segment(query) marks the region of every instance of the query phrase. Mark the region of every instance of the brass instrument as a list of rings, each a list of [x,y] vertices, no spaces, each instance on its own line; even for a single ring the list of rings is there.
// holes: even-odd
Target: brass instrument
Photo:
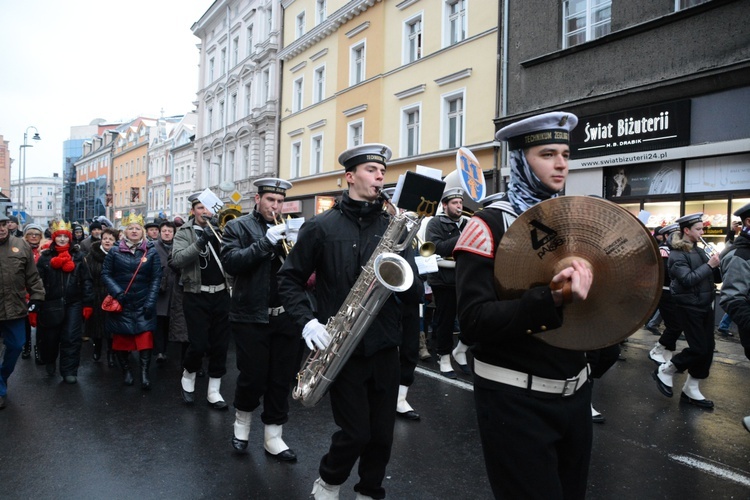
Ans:
[[[281,240],[283,250],[286,257],[288,256],[293,246],[293,243],[289,241],[286,237]],[[275,225],[286,225],[281,214],[276,214],[276,212],[272,212],[272,214]]]
[[[412,247],[417,250],[420,256],[425,257],[429,257],[435,254],[436,248],[435,244],[432,242],[423,241],[417,234],[412,242]]]
[[[217,218],[218,230],[212,225],[209,219],[205,219],[209,228],[220,243],[223,243],[221,235],[226,224],[231,220],[241,216],[242,214],[239,210],[233,207],[224,206],[215,216]]]
[[[703,249],[706,255],[709,259],[714,255],[719,254],[720,252],[714,245],[705,241],[703,237],[700,237],[700,241],[701,241],[703,245]]]
[[[412,244],[412,240],[418,231],[422,217],[410,211],[393,216],[381,239],[336,315],[331,317],[326,324],[326,329],[331,336],[331,342],[325,350],[314,350],[307,359],[303,369],[298,373],[296,386],[293,392],[294,399],[300,400],[304,406],[314,406],[324,395],[357,345],[361,337],[369,327],[392,292],[404,291],[410,288],[414,279],[412,269],[406,260],[397,254]]]

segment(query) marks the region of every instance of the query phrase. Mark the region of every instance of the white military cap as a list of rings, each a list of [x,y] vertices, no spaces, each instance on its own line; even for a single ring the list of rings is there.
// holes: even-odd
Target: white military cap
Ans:
[[[522,149],[544,144],[569,144],[570,133],[578,123],[578,117],[572,113],[555,111],[530,117],[504,127],[496,133],[496,140],[501,141],[508,141],[511,150]]]
[[[504,192],[499,192],[492,195],[488,196],[481,200],[482,206],[486,208],[488,206],[496,201],[500,200],[504,197],[506,193]]]
[[[702,222],[703,213],[695,213],[691,214],[678,218],[675,222],[679,225],[680,229],[685,229],[683,228],[689,227],[698,222]]]
[[[288,181],[278,178],[263,178],[255,180],[253,183],[258,189],[258,194],[271,193],[286,195],[286,191],[292,187],[292,183]]]
[[[348,149],[339,155],[338,161],[345,169],[345,171],[349,171],[361,164],[369,162],[375,162],[386,166],[387,161],[392,157],[392,151],[388,146],[378,143],[368,143]]]
[[[667,236],[672,233],[679,230],[679,224],[675,223],[664,226],[661,230],[659,234]]]
[[[463,189],[459,187],[451,188],[445,190],[441,198],[441,202],[446,202],[450,200],[455,198],[459,198],[463,199],[464,195]]]

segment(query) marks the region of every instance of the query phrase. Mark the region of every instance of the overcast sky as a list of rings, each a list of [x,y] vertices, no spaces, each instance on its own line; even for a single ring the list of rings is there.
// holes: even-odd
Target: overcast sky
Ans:
[[[14,161],[11,174],[14,180],[18,179],[19,151],[27,127],[35,126],[43,140],[32,142],[33,130],[29,130],[26,166],[26,176],[52,176],[53,172],[62,173],[63,141],[69,139],[71,126],[86,125],[99,117],[111,122],[130,120],[138,116],[159,117],[163,108],[164,116],[181,115],[193,110],[198,84],[198,40],[190,29],[212,4],[214,0],[131,0],[120,2],[93,0],[0,0],[2,19],[0,35],[0,134],[9,143],[9,152]]]

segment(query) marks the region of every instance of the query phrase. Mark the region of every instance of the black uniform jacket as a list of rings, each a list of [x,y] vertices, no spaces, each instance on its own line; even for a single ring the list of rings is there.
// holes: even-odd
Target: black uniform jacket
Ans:
[[[316,318],[324,325],[330,317],[337,313],[357,279],[361,270],[377,246],[390,221],[390,216],[383,210],[381,203],[370,203],[351,200],[345,192],[340,202],[336,203],[333,208],[314,217],[303,224],[297,241],[278,274],[279,292],[285,309],[297,323],[303,326],[311,319]],[[383,349],[401,345],[400,321],[401,311],[395,297],[391,295],[359,343],[355,353],[369,356]],[[414,283],[410,289],[399,294],[399,299],[406,303],[418,303],[422,294],[422,283],[418,276],[412,253],[409,248],[402,255],[410,264],[414,273]],[[305,293],[305,284],[314,271],[316,275],[317,314],[313,311]]]
[[[268,316],[272,259],[278,258],[281,242],[274,246],[266,236],[267,223],[255,209],[252,213],[229,221],[224,228],[220,258],[226,272],[234,277],[234,285],[229,315],[230,321],[248,323],[269,323]]]
[[[76,268],[68,274],[61,269],[56,269],[51,266],[51,259],[57,255],[53,243],[50,248],[42,251],[37,264],[37,268],[45,288],[45,301],[50,301],[64,297],[66,305],[81,302],[83,307],[92,307],[94,303],[94,295],[90,273],[84,260],[84,254],[77,245],[71,245],[69,251]]]
[[[474,344],[472,351],[476,359],[494,365],[542,377],[563,380],[577,375],[586,364],[584,353],[554,347],[536,338],[533,334],[561,327],[563,320],[563,308],[555,307],[550,288],[546,286],[539,286],[520,292],[518,298],[500,300],[496,291],[494,274],[495,266],[495,252],[504,233],[503,209],[487,208],[476,213],[462,233],[467,238],[461,239],[455,251],[458,307],[458,314],[463,337],[468,344]],[[469,239],[473,231],[482,231],[489,240],[484,253],[475,253],[461,244]],[[510,261],[506,265],[513,266],[514,262]]]
[[[704,251],[694,244],[690,253],[674,247],[670,253],[668,261],[669,273],[672,280],[670,285],[672,295],[679,306],[705,309],[713,304],[715,296],[715,283],[721,282],[721,273],[719,268],[712,269],[708,264],[708,258]]]
[[[451,258],[453,253],[454,248],[460,236],[459,224],[465,225],[464,220],[454,221],[445,215],[440,215],[434,217],[429,221],[425,230],[425,241],[431,242],[435,244],[435,253],[444,258]],[[438,272],[429,274],[427,278],[431,286],[455,286],[455,268],[449,267],[439,267]]]

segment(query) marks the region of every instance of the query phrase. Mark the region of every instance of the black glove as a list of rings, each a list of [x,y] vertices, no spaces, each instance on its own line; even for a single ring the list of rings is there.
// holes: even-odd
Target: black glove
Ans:
[[[40,309],[40,305],[41,301],[35,300],[30,300],[28,304],[28,312],[36,312],[38,313]]]
[[[206,229],[201,232],[200,233],[196,243],[201,250],[205,249],[210,240],[211,235],[210,233],[210,229]]]
[[[116,296],[115,297],[116,300],[123,306],[125,306],[130,303],[130,297],[127,293],[122,292]]]

